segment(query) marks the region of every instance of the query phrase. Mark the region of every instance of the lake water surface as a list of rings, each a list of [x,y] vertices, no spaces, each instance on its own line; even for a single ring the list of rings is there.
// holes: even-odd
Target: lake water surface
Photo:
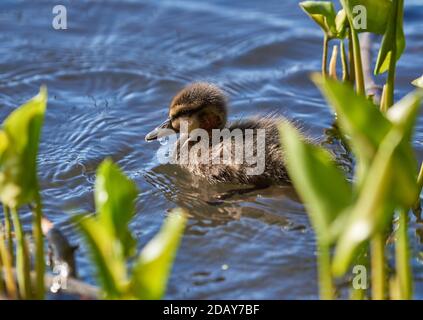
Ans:
[[[4,119],[13,109],[37,93],[41,84],[48,85],[49,100],[38,160],[45,214],[61,228],[74,244],[82,243],[71,222],[72,215],[83,212],[93,212],[93,184],[97,167],[105,157],[111,157],[138,185],[137,211],[132,226],[141,247],[156,233],[170,209],[180,206],[190,210],[191,217],[170,280],[166,298],[174,299],[317,299],[315,237],[303,207],[290,187],[278,187],[233,199],[220,206],[209,206],[206,199],[221,189],[203,184],[194,184],[191,177],[174,167],[159,165],[155,154],[160,144],[144,142],[144,136],[165,118],[171,97],[186,84],[198,80],[213,82],[224,88],[230,98],[230,119],[236,119],[252,115],[276,112],[299,121],[311,136],[326,139],[325,135],[332,126],[333,116],[318,91],[309,80],[309,73],[320,69],[322,35],[320,31],[298,7],[298,1],[291,0],[129,1],[60,1],[68,10],[68,29],[63,31],[52,29],[52,9],[56,1],[32,1],[2,0],[0,6],[0,120]],[[423,0],[406,0],[405,29],[408,42],[406,51],[399,63],[396,98],[400,97],[413,89],[409,82],[423,73]],[[411,236],[417,298],[423,299],[423,264],[421,252],[423,247],[419,234],[423,234],[423,227],[414,221]],[[79,276],[86,281],[95,283],[93,271],[82,244],[77,256]],[[419,160],[423,159],[423,119],[419,119],[414,144]],[[30,215],[22,211],[27,230],[30,228]],[[334,142],[332,147],[342,158],[343,150]]]

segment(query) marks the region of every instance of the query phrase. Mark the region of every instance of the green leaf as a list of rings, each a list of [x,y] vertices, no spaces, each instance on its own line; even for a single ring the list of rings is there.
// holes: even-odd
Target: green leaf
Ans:
[[[166,220],[160,231],[143,249],[134,267],[131,283],[132,292],[135,297],[139,299],[161,299],[165,292],[167,282],[176,252],[180,242],[186,222],[186,214],[181,210],[171,211],[170,215]]]
[[[401,146],[395,161],[395,180],[397,183],[402,182],[401,186],[404,190],[398,190],[396,194],[403,203],[407,203],[414,196],[413,187],[407,189],[416,178],[416,163],[410,142],[414,123],[421,98],[421,93],[414,93],[403,99],[391,108],[385,117],[374,104],[364,97],[356,94],[351,86],[331,79],[326,79],[316,74],[311,77],[332,106],[338,117],[340,128],[344,135],[348,137],[348,141],[357,159],[357,185],[360,186],[382,142],[393,127],[401,127],[405,136],[404,141]]]
[[[408,210],[413,204],[418,193],[417,178],[417,165],[411,144],[412,129],[416,120],[422,96],[422,92],[415,92],[404,98],[390,109],[387,115],[392,124],[392,128],[383,140],[371,165],[365,177],[355,206],[351,209],[350,218],[345,223],[345,227],[338,242],[333,265],[335,274],[340,275],[346,272],[355,254],[362,244],[368,240],[376,233],[384,230],[391,220],[395,209],[403,209]]]
[[[352,196],[352,192],[351,187],[343,173],[335,164],[329,153],[324,149],[305,141],[298,131],[288,122],[280,123],[280,134],[288,172],[294,186],[306,207],[319,240],[329,244],[330,238],[329,231],[331,224],[338,216],[343,211],[351,204]]]
[[[419,78],[416,79],[411,83],[415,86],[419,88],[422,88],[423,90],[423,75]]]
[[[7,149],[9,145],[9,139],[7,135],[4,131],[1,130],[0,133],[0,157],[2,156]]]
[[[342,9],[337,13],[335,21],[336,28],[337,38],[343,39],[346,38],[347,34],[347,31],[348,21],[346,13],[344,9]]]
[[[135,200],[137,196],[137,189],[135,183],[125,176],[121,171],[111,160],[107,159],[98,167],[95,185],[95,201],[99,222],[106,228],[111,238],[115,239],[121,243],[124,249],[125,256],[132,256],[135,252],[136,242],[131,233],[128,226],[135,212]]]
[[[134,213],[134,203],[137,193],[136,185],[125,176],[111,160],[105,160],[98,169],[95,187],[95,200],[97,212],[97,217],[85,217],[79,216],[75,218],[80,229],[89,246],[91,257],[97,269],[97,276],[106,297],[112,299],[127,299],[131,298],[148,299],[160,298],[165,291],[167,280],[186,220],[185,215],[177,212],[167,219],[159,234],[144,248],[133,269],[133,274],[129,282],[126,268],[128,253],[135,249],[135,241],[128,227],[130,221]]]
[[[385,33],[389,18],[392,6],[392,0],[341,0],[342,5],[348,16],[354,24],[355,19],[360,23],[359,19],[361,18],[365,19],[366,24],[366,28],[362,29],[356,27],[356,32],[369,32],[383,35]],[[359,25],[354,26],[358,27]]]
[[[396,190],[392,196],[396,198],[399,204],[407,208],[411,206],[417,197],[419,192],[416,188],[415,183],[417,179],[417,162],[414,155],[414,151],[411,143],[415,124],[423,95],[422,91],[416,91],[403,98],[388,110],[386,116],[397,129],[400,130],[404,138],[397,155],[395,159],[395,185],[401,186],[401,190]]]
[[[336,15],[333,3],[329,1],[304,1],[299,4],[302,9],[310,16],[310,18],[316,22],[328,36],[333,37],[337,34],[336,24],[335,19],[336,21]]]
[[[423,97],[423,91],[416,91],[409,94],[399,101],[387,111],[386,115],[389,120],[395,125],[402,128],[406,135],[406,140],[411,140],[414,126],[421,101]]]
[[[326,98],[332,108],[337,115],[341,131],[348,137],[354,153],[358,159],[358,166],[357,171],[358,181],[364,175],[367,168],[374,157],[381,142],[389,131],[392,125],[382,114],[376,105],[363,96],[357,94],[349,84],[340,82],[329,78],[325,79],[317,74],[313,74],[312,79]]]
[[[403,22],[404,0],[393,0],[392,5],[392,9],[390,13],[385,33],[384,34],[378,56],[374,73],[377,74],[381,74],[389,70],[390,61],[392,57],[392,52],[396,52],[395,56],[396,62],[400,58],[405,49],[406,43],[403,27]]]
[[[43,120],[46,108],[47,100],[47,92],[45,87],[41,87],[39,94],[26,103],[15,110],[7,117],[3,124],[3,129],[0,134],[0,198],[3,203],[10,207],[16,207],[33,201],[38,187],[36,167],[36,159]]]
[[[126,268],[126,258],[134,252],[136,247],[136,243],[129,229],[129,224],[134,214],[135,208],[135,199],[137,195],[137,189],[134,183],[124,175],[118,167],[110,160],[106,159],[98,168],[95,185],[95,201],[97,213],[97,217],[91,217],[83,218],[79,216],[76,219],[82,233],[87,241],[94,264],[96,266],[98,279],[107,298],[115,299],[125,297],[128,283]]]
[[[107,299],[117,299],[121,297],[124,290],[124,285],[127,279],[125,260],[122,251],[122,244],[117,240],[110,237],[109,231],[106,226],[100,223],[96,218],[92,217],[76,216],[74,219],[77,223],[82,234],[86,240],[89,247],[89,252],[92,260],[96,268],[98,280]]]
[[[386,138],[382,144],[366,176],[358,198],[355,205],[351,210],[350,217],[346,222],[345,227],[338,241],[333,262],[333,271],[336,276],[343,275],[348,269],[354,257],[361,245],[379,230],[383,230],[387,223],[392,217],[395,206],[390,198],[391,190],[393,185],[394,155],[398,149],[402,140],[397,130],[393,130]]]

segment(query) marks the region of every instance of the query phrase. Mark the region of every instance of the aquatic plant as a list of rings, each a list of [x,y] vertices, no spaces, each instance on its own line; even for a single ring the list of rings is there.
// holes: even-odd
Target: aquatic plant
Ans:
[[[322,74],[327,75],[328,46],[330,40],[338,38],[339,39],[344,39],[346,34],[345,24],[346,20],[345,10],[342,10],[336,13],[333,3],[329,1],[305,1],[300,3],[300,7],[318,24],[324,33],[322,63]],[[341,41],[342,49],[343,51],[343,41]]]
[[[326,299],[334,298],[333,278],[345,275],[353,263],[366,264],[366,257],[370,256],[372,299],[383,299],[387,298],[408,299],[412,298],[412,281],[408,237],[408,212],[418,204],[423,182],[423,166],[417,178],[417,166],[411,144],[413,128],[422,97],[422,91],[415,91],[394,105],[393,99],[396,63],[406,46],[403,29],[403,0],[340,0],[348,20],[349,56],[350,75],[355,77],[355,89],[344,76],[343,83],[327,77],[324,71],[321,76],[313,75],[312,79],[322,92],[335,114],[342,138],[346,141],[355,156],[356,168],[352,182],[339,170],[327,151],[304,140],[296,129],[286,124],[281,125],[282,144],[287,156],[287,167],[295,187],[305,204],[316,233],[318,248],[320,296]],[[366,95],[358,33],[364,31],[383,35],[374,74],[388,73],[380,104],[376,106]],[[386,239],[393,228],[396,237],[395,252],[396,267],[394,275],[388,274],[386,268]],[[363,5],[367,10],[367,29],[355,30],[353,10],[356,5]],[[352,298],[364,298],[365,290],[352,290]],[[324,20],[330,21],[334,16],[325,12]],[[399,222],[394,223],[395,211]]]
[[[398,296],[405,298],[411,297],[410,288],[409,265],[407,250],[406,215],[418,196],[417,175],[417,168],[411,145],[411,134],[422,95],[421,91],[411,94],[392,107],[387,114],[381,113],[368,99],[355,93],[349,85],[316,76],[312,77],[337,113],[342,133],[346,136],[357,161],[356,173],[352,185],[337,166],[328,152],[321,147],[306,142],[294,128],[286,124],[281,125],[282,143],[287,156],[287,167],[295,187],[306,205],[316,233],[319,250],[319,259],[321,294],[322,298],[333,298],[332,275],[340,276],[346,273],[362,248],[369,241],[380,238],[374,245],[382,245],[379,251],[372,247],[372,255],[384,252],[385,234],[392,223],[394,209],[399,211],[400,216],[397,245],[397,261],[402,267],[396,269],[400,287],[409,289],[402,290]],[[384,298],[386,294],[385,286],[385,259],[383,253],[381,259],[372,261],[372,268],[379,270],[372,279],[373,297]],[[330,260],[329,245],[335,244],[334,258]],[[375,123],[380,126],[370,126]]]
[[[47,91],[43,86],[38,95],[14,111],[6,118],[0,131],[0,199],[3,205],[4,219],[0,224],[0,297],[5,296],[10,299],[42,299],[46,295],[45,278],[46,274],[43,235],[41,223],[43,218],[40,192],[37,174],[36,160],[42,125],[47,103]],[[128,227],[135,211],[135,201],[137,190],[134,183],[130,180],[109,160],[105,160],[98,169],[95,190],[96,216],[78,216],[74,218],[80,231],[87,241],[90,255],[98,274],[103,296],[115,299],[158,299],[163,296],[171,267],[186,221],[186,215],[180,210],[174,210],[166,220],[160,232],[144,247],[136,261],[132,263],[131,273],[128,272],[129,259],[136,253],[136,241]],[[19,209],[26,205],[30,207],[33,214],[32,237],[35,241],[35,257],[31,256],[29,248],[29,237],[25,235],[19,214]],[[31,270],[31,261],[34,261],[35,271]]]
[[[14,255],[12,251],[12,220],[16,238],[16,264],[19,294],[21,298],[36,298],[40,299],[44,297],[44,274],[45,270],[44,247],[41,225],[42,212],[41,207],[41,199],[37,175],[36,159],[41,131],[47,100],[47,92],[45,88],[41,88],[40,93],[35,97],[11,113],[4,122],[0,134],[0,199],[3,205],[5,217],[5,240],[8,246],[3,250],[3,265],[10,265],[10,260]],[[24,235],[18,212],[19,208],[29,204],[33,204],[33,236],[35,240],[35,257],[36,285],[33,289],[30,282],[30,258],[27,240]]]
[[[171,212],[160,232],[146,245],[133,265],[130,272],[128,269],[128,259],[134,256],[136,248],[136,243],[129,228],[129,224],[135,212],[135,199],[137,195],[137,190],[135,184],[125,176],[111,160],[106,160],[98,167],[95,185],[95,201],[97,213],[95,217],[76,216],[75,219],[90,249],[90,255],[97,270],[97,276],[106,298],[113,299],[160,299],[164,294],[169,273],[185,225],[186,217],[182,210],[175,210]]]
[[[388,71],[387,87],[386,92],[386,102],[389,107],[393,104],[393,93],[395,73],[395,64],[402,54],[405,48],[405,39],[403,29],[403,0],[339,0],[343,8],[335,14],[334,4],[330,1],[305,1],[300,3],[300,7],[322,28],[324,35],[322,74],[327,76],[327,69],[326,65],[327,61],[328,45],[329,41],[335,39],[340,39],[341,45],[341,52],[343,71],[343,81],[347,80],[347,60],[344,45],[344,39],[348,38],[349,46],[349,63],[350,67],[349,76],[350,80],[355,80],[357,93],[364,94],[365,88],[359,38],[357,33],[368,32],[384,36],[383,37],[375,69],[375,74],[381,74]],[[358,24],[361,17],[357,16],[355,8],[360,6],[366,10],[366,18],[364,26]],[[393,55],[396,59],[390,59]]]
[[[375,68],[375,74],[381,74],[385,72],[388,72],[386,87],[384,95],[386,105],[382,106],[382,110],[386,110],[393,105],[394,99],[394,92],[396,69],[396,64],[405,49],[406,43],[403,28],[403,22],[404,0],[391,0],[391,9],[387,11],[389,14],[386,24],[385,32],[384,32]]]

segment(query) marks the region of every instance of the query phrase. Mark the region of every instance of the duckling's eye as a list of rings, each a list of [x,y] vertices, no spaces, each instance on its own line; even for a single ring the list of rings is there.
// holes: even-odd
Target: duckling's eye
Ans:
[[[184,110],[180,112],[179,117],[182,116],[186,116],[190,114],[192,112],[189,110]]]
[[[170,118],[173,120],[175,120],[180,117],[186,116],[190,116],[199,112],[206,108],[209,105],[207,104],[203,104],[193,109],[185,109],[178,112],[173,116]]]
[[[189,115],[192,113],[192,110],[182,110],[172,117],[172,120],[177,119],[177,118]]]

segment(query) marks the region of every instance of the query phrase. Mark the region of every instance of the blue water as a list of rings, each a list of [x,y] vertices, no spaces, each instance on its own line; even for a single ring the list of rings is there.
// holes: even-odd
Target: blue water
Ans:
[[[171,277],[166,297],[176,299],[203,298],[260,299],[317,299],[315,240],[306,213],[290,188],[281,187],[238,198],[222,206],[214,207],[206,203],[207,196],[218,191],[208,186],[193,186],[190,177],[171,166],[160,166],[156,157],[157,143],[146,144],[142,138],[165,117],[170,98],[186,84],[198,80],[211,81],[224,88],[230,98],[230,119],[274,111],[300,122],[310,136],[322,137],[332,124],[333,116],[307,75],[320,69],[322,34],[298,7],[298,1],[265,0],[201,1],[60,1],[68,9],[68,30],[55,30],[52,25],[54,1],[20,1],[2,0],[0,6],[0,116],[1,120],[21,103],[37,93],[41,83],[48,86],[49,100],[38,160],[45,215],[59,226],[74,243],[82,243],[71,222],[74,213],[93,212],[93,186],[96,168],[105,157],[112,157],[138,185],[137,213],[132,226],[141,247],[156,233],[169,210],[179,205],[190,210],[191,216]],[[401,97],[413,89],[409,82],[423,74],[423,4],[420,0],[407,1],[405,14],[406,50],[399,63],[396,98]],[[416,298],[423,298],[422,243],[418,236],[423,226],[414,222],[410,235],[413,246],[413,263],[416,282]],[[95,283],[94,272],[82,244],[77,256],[79,276],[85,281]],[[418,159],[423,160],[423,122],[419,118],[414,143]],[[30,228],[28,213],[22,211],[26,228]]]

